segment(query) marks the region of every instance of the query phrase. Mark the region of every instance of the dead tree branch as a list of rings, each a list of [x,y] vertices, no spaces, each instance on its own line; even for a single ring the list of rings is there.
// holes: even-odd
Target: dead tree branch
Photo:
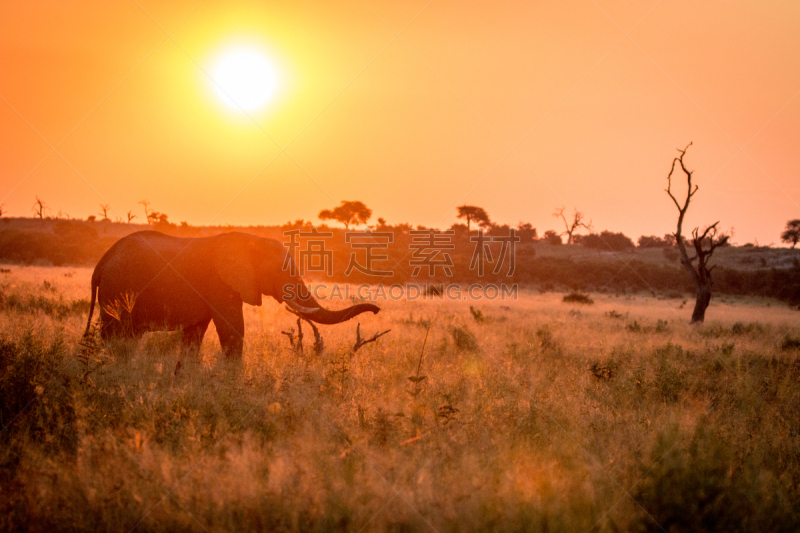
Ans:
[[[318,329],[314,323],[310,321],[306,320],[307,323],[311,326],[315,339],[313,348],[315,353],[319,355],[323,352],[324,348],[324,344],[323,339]]]
[[[360,332],[360,322],[357,326],[357,337],[356,342],[353,349],[353,353],[357,352],[362,346],[366,344],[371,342],[375,342],[378,338],[390,332],[390,329],[380,333],[375,333],[372,338],[365,339],[361,337]]]
[[[303,352],[303,343],[302,345],[303,336],[301,324],[301,319],[302,318],[298,317],[297,322],[297,337],[295,341],[295,328],[290,328],[289,332],[285,331],[280,332],[285,335],[289,338],[291,348],[301,355]]]
[[[693,172],[687,169],[683,159],[689,147],[691,142],[682,150],[678,149],[680,155],[674,158],[667,178],[668,184],[666,191],[678,210],[679,214],[675,236],[681,259],[681,262],[691,277],[696,289],[696,302],[692,317],[692,323],[703,323],[705,312],[710,303],[712,286],[711,272],[714,267],[709,268],[708,262],[714,252],[718,247],[726,245],[730,236],[718,232],[718,222],[706,227],[701,234],[699,228],[693,228],[691,243],[694,249],[695,255],[690,257],[687,252],[685,242],[682,234],[684,219],[692,198],[700,188],[692,183]],[[686,199],[681,203],[672,192],[672,179],[678,165],[687,178],[687,188]]]
[[[288,310],[297,316],[297,334],[295,339],[295,330],[293,327],[288,331],[281,331],[282,334],[286,335],[289,339],[291,347],[298,353],[302,354],[304,350],[303,347],[303,341],[302,322],[305,321],[311,326],[315,340],[313,347],[314,352],[319,355],[324,351],[324,341],[318,329],[314,323],[298,315],[290,309]]]
[[[575,209],[572,222],[568,222],[564,214],[565,210],[564,205],[553,213],[553,216],[562,220],[565,226],[565,231],[559,235],[567,235],[568,239],[567,244],[571,244],[575,233],[579,228],[583,228],[591,232],[593,228],[591,219],[588,223],[584,222],[585,214]]]
[[[50,209],[43,200],[36,196],[36,200],[32,208],[33,213],[34,212],[35,216],[39,218],[43,224],[43,219],[47,211],[50,211]]]

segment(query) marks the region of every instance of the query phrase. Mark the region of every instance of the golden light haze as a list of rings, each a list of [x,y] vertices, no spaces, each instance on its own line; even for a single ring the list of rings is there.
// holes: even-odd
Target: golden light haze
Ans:
[[[145,199],[173,220],[198,224],[276,224],[299,218],[316,221],[317,212],[346,200],[361,200],[388,221],[447,227],[455,221],[455,205],[480,204],[500,223],[530,222],[541,231],[559,227],[551,212],[562,205],[584,211],[597,227],[633,236],[673,232],[676,212],[664,189],[671,159],[691,140],[687,161],[700,188],[687,222],[692,226],[720,221],[721,228],[735,227],[734,242],[776,243],[788,218],[800,218],[800,10],[798,2],[583,1],[545,2],[366,1],[334,2],[125,1],[6,3],[0,9],[0,199],[8,216],[29,216],[37,194],[54,210],[85,218],[107,202],[119,217]],[[260,49],[276,71],[276,91],[265,107],[245,113],[222,104],[208,76],[220,51],[233,45]]]

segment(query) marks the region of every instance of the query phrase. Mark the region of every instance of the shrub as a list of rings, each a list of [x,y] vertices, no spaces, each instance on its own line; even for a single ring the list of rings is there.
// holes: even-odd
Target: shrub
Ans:
[[[563,244],[561,237],[558,233],[553,230],[547,230],[543,235],[542,239],[552,245],[559,245]]]
[[[794,349],[800,349],[800,338],[796,338],[788,335],[781,341],[780,347],[783,351]]]
[[[61,373],[65,349],[59,337],[47,347],[29,331],[17,342],[0,337],[0,425],[4,430],[0,435],[0,442],[7,443],[12,440],[20,440],[23,434],[29,439],[40,444],[48,451],[63,451],[74,453],[77,446],[76,418],[73,402],[72,384],[70,379]]]
[[[733,447],[721,434],[712,434],[699,425],[688,447],[679,442],[676,428],[667,435],[662,433],[654,446],[648,463],[641,465],[645,477],[633,496],[643,511],[636,530],[643,531],[695,532],[793,531],[797,525],[798,515],[796,506],[785,490],[785,484],[764,473],[754,461],[739,462],[732,451]]]
[[[451,329],[451,334],[456,345],[459,350],[468,351],[477,351],[479,347],[476,337],[464,326],[453,326]]]
[[[592,234],[584,236],[581,241],[582,245],[588,248],[603,250],[623,251],[635,248],[635,246],[632,240],[628,237],[621,233],[616,233],[605,230],[599,234]]]
[[[563,302],[568,303],[588,304],[589,305],[593,304],[594,302],[588,295],[577,292],[573,292],[568,294],[563,297]]]
[[[656,236],[640,236],[638,240],[638,246],[641,248],[666,248],[675,246],[676,242],[674,235],[666,234],[663,238]]]

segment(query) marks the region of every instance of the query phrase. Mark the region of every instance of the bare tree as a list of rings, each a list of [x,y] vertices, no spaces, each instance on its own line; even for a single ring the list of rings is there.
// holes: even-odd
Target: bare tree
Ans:
[[[4,204],[0,203],[0,219],[5,214],[4,209]]]
[[[110,204],[100,204],[100,207],[101,211],[99,214],[103,217],[102,220],[109,220],[108,216],[108,212],[110,208]]]
[[[678,209],[679,214],[675,236],[681,259],[681,263],[689,273],[695,285],[696,291],[696,302],[692,317],[691,323],[695,324],[704,322],[705,312],[710,303],[713,285],[711,275],[714,265],[709,268],[708,263],[715,249],[726,244],[730,236],[719,233],[717,226],[719,221],[709,226],[701,233],[698,228],[693,229],[691,243],[696,253],[693,257],[689,257],[682,234],[683,221],[691,200],[698,190],[698,185],[692,186],[692,177],[693,171],[689,171],[685,165],[683,159],[691,143],[682,150],[678,149],[680,156],[673,159],[671,169],[668,175],[668,186],[666,191]],[[671,191],[671,180],[676,168],[676,162],[687,178],[687,196],[682,206]],[[697,267],[693,264],[697,260]]]
[[[43,200],[36,196],[36,200],[32,208],[35,215],[37,217],[42,221],[46,212],[50,210],[50,209]]]
[[[557,218],[561,218],[565,225],[565,231],[560,234],[563,235],[567,235],[568,239],[567,244],[571,244],[575,233],[579,228],[583,228],[591,232],[593,228],[591,219],[587,224],[584,220],[585,214],[575,209],[574,212],[572,222],[569,223],[564,213],[566,208],[562,206],[553,213],[553,216]]]
[[[146,218],[149,222],[150,216],[150,210],[149,208],[150,202],[146,200],[143,200],[138,202],[139,204],[143,206],[145,212]]]
[[[137,217],[137,215],[133,214],[132,215],[132,210],[129,210],[127,213],[127,223],[130,224],[133,219]]]

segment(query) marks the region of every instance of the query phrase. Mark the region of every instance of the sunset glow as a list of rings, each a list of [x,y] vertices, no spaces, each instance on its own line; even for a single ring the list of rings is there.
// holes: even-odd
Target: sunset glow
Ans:
[[[343,200],[360,200],[389,222],[447,228],[456,222],[456,205],[481,205],[500,224],[531,223],[540,232],[561,227],[552,214],[555,208],[580,209],[597,227],[631,235],[662,235],[674,228],[674,206],[664,192],[666,175],[677,149],[694,142],[687,158],[701,192],[687,222],[691,227],[720,221],[721,229],[735,228],[735,243],[778,244],[786,221],[800,216],[800,33],[800,5],[796,2],[621,2],[610,0],[561,3],[420,1],[398,2],[139,2],[118,4],[89,0],[79,5],[30,2],[5,4],[0,22],[0,202],[8,216],[29,216],[37,194],[54,210],[84,219],[97,213],[97,204],[109,204],[114,217],[122,217],[144,197],[174,220],[197,224],[280,224],[300,218],[318,223],[317,213]]]

